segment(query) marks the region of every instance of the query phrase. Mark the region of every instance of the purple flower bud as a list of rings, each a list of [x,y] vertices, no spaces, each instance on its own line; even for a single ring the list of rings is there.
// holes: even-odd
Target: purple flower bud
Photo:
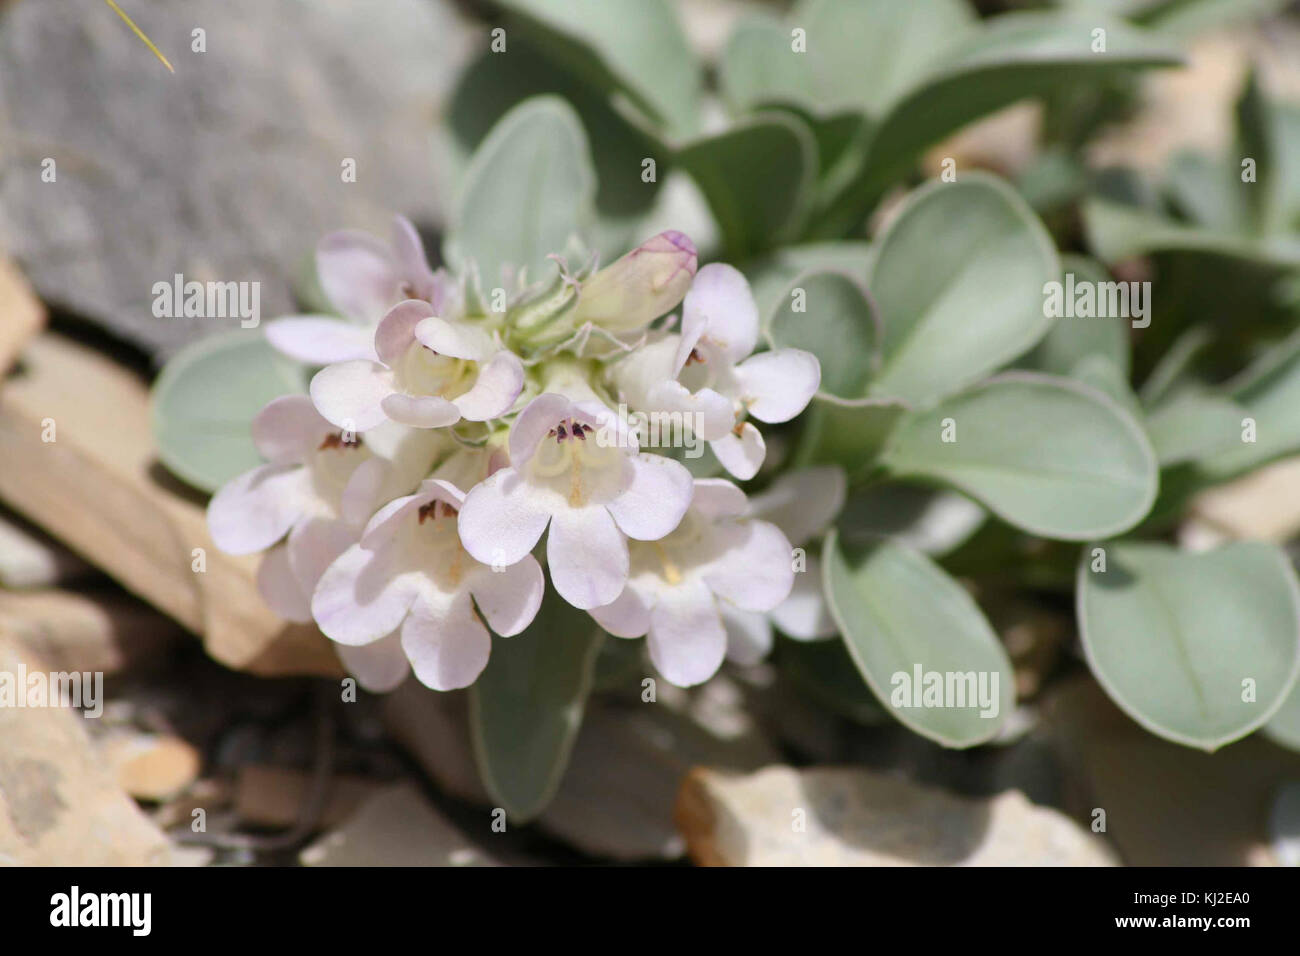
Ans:
[[[582,284],[576,312],[579,321],[592,323],[613,331],[627,331],[639,328],[676,307],[684,297],[697,270],[698,262],[696,247],[684,233],[670,230],[654,236],[629,253],[595,274]]]

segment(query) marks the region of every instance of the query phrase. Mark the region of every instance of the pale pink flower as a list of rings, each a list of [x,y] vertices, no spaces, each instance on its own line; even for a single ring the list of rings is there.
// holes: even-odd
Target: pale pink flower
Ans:
[[[312,613],[325,634],[341,645],[342,659],[362,677],[385,681],[406,673],[399,652],[422,683],[438,691],[470,686],[487,665],[492,639],[483,621],[502,637],[518,634],[531,623],[540,605],[545,584],[541,568],[531,555],[525,554],[514,564],[491,567],[476,560],[462,547],[457,516],[465,501],[463,493],[448,481],[427,478],[417,493],[392,501],[373,516],[357,543],[343,552],[322,574],[312,600]]]
[[[440,318],[428,302],[413,299],[402,302],[389,311],[375,331],[375,350],[379,361],[353,360],[327,366],[314,376],[309,389],[317,408],[330,422],[364,432],[388,420],[419,428],[436,428],[454,424],[460,420],[485,421],[508,413],[522,390],[524,376],[521,361],[511,352],[500,348],[483,325],[464,320]]]
[[[292,358],[310,365],[326,365],[353,359],[374,359],[374,329],[386,313],[397,303],[407,299],[421,299],[430,303],[438,314],[447,313],[456,289],[446,271],[430,269],[419,234],[407,218],[396,216],[389,246],[367,233],[348,229],[327,234],[318,244],[316,252],[317,272],[324,295],[343,315],[343,320],[325,315],[284,316],[267,323],[266,336],[273,347]]]
[[[803,411],[821,383],[818,358],[802,349],[786,348],[752,354],[759,338],[759,313],[746,279],[738,270],[726,264],[712,264],[700,269],[685,299],[681,334],[665,337],[625,359],[613,374],[626,401],[639,411],[692,414],[698,436],[709,441],[711,449],[729,473],[742,480],[755,476],[766,454],[762,435],[748,418],[769,423],[786,422]]]
[[[847,480],[843,470],[834,466],[816,466],[789,472],[776,478],[764,492],[750,498],[748,515],[770,522],[780,528],[794,548],[801,548],[828,529],[845,504]],[[789,596],[769,612],[769,617],[783,633],[792,638],[808,641],[831,637],[838,633],[823,593],[820,557],[815,553],[805,552],[803,570],[796,572]],[[739,663],[757,663],[771,648],[770,631],[768,642],[732,647],[728,656]]]
[[[629,564],[627,538],[651,540],[663,537],[677,525],[691,500],[691,476],[681,464],[661,456],[639,452],[635,441],[607,407],[594,402],[572,400],[556,393],[543,393],[519,414],[509,434],[510,464],[470,490],[460,517],[460,534],[467,551],[480,561],[510,564],[528,554],[550,524],[546,554],[552,580],[559,594],[576,607],[591,608],[613,601],[626,584]]]
[[[690,509],[677,528],[662,540],[632,545],[630,577],[626,588],[613,603],[588,611],[609,634],[628,638],[646,635],[651,659],[664,678],[682,687],[702,683],[717,671],[732,644],[741,649],[772,644],[770,627],[765,614],[781,603],[791,591],[794,577],[789,541],[775,525],[747,517],[747,501],[742,491],[724,479],[697,479]]]
[[[390,425],[363,437],[344,433],[320,416],[306,396],[296,395],[273,399],[252,421],[254,444],[269,462],[233,479],[216,492],[208,507],[208,525],[216,547],[233,555],[266,552],[258,570],[258,587],[269,606],[287,620],[310,621],[309,598],[318,577],[334,558],[356,540],[365,522],[381,503],[414,487],[433,462],[436,449],[435,435]]]

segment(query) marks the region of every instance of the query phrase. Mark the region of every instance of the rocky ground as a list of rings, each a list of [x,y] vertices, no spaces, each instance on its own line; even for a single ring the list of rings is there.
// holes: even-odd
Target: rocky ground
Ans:
[[[1295,860],[1296,757],[1263,739],[1249,739],[1213,757],[1152,738],[1117,712],[1080,671],[1050,614],[1023,615],[1003,631],[1025,675],[1045,665],[1048,690],[1029,685],[1008,739],[975,751],[947,751],[865,711],[853,717],[833,713],[769,666],[731,671],[691,693],[665,688],[655,703],[641,702],[639,656],[608,661],[557,798],[536,823],[501,827],[475,770],[462,693],[437,694],[411,680],[392,695],[344,701],[338,680],[257,678],[227,670],[206,657],[197,640],[10,515],[0,525],[0,671],[104,671],[102,715],[87,718],[70,708],[0,710],[0,860],[22,863],[143,863],[176,865],[359,864],[513,865],[606,863],[793,864],[1270,864]]]

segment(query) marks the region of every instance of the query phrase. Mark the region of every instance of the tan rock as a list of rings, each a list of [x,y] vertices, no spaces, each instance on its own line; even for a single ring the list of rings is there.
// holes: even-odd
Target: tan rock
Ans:
[[[32,339],[23,355],[24,374],[0,383],[0,460],[18,465],[0,468],[0,498],[51,534],[63,540],[131,591],[203,638],[208,652],[226,666],[265,675],[287,674],[342,675],[331,644],[314,625],[288,624],[266,607],[255,587],[256,556],[233,557],[220,552],[210,540],[202,501],[173,482],[159,480],[150,419],[148,389],[135,373],[90,347],[48,333]],[[41,440],[47,422],[56,425],[56,441]],[[195,571],[195,549],[203,549],[205,571]],[[0,328],[7,320],[5,303],[0,299]]]
[[[195,781],[200,771],[201,759],[196,749],[184,739],[168,735],[138,733],[133,731],[113,731],[100,741],[99,748],[105,760],[115,773],[119,783],[125,791],[138,799],[156,801],[168,800],[184,790]]]
[[[21,865],[119,866],[128,865],[166,865],[170,860],[170,849],[165,838],[118,785],[111,770],[105,766],[89,740],[80,715],[62,707],[19,708],[0,707],[0,862]],[[15,673],[24,666],[28,674],[49,668],[39,658],[13,640],[0,637],[0,670]]]
[[[1191,503],[1192,521],[1200,520],[1219,532],[1224,540],[1262,540],[1283,543],[1300,534],[1300,458],[1290,458],[1269,465],[1229,483],[1208,490],[1196,496]]]
[[[367,800],[347,823],[304,849],[300,855],[300,862],[309,866],[494,866],[495,861],[472,843],[449,821],[431,806],[412,784],[399,784],[384,789]]]
[[[895,866],[920,865],[1005,866],[1107,866],[1116,862],[1108,845],[1056,811],[1032,805],[1019,791],[1007,791],[990,799],[963,798],[897,777],[857,768],[815,768],[802,771],[774,765],[747,776],[698,767],[686,778],[678,798],[675,816],[693,861],[703,865],[791,866]]]

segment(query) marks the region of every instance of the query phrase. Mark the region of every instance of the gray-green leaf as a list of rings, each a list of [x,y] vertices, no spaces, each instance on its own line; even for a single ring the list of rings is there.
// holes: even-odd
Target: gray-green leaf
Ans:
[[[736,258],[755,253],[795,235],[807,212],[812,182],[817,166],[816,147],[811,133],[803,123],[786,113],[773,112],[747,120],[720,133],[697,138],[680,145],[675,161],[693,177],[708,201],[721,230],[729,254]]]
[[[459,269],[468,261],[475,261],[484,288],[494,288],[513,270],[524,269],[529,283],[552,276],[557,265],[546,256],[563,253],[570,240],[587,232],[593,223],[596,184],[585,132],[573,109],[559,97],[545,96],[531,98],[507,112],[479,147],[466,174],[453,224],[444,247],[447,260]]]
[[[522,18],[538,43],[601,90],[623,92],[667,128],[670,136],[690,135],[696,131],[701,71],[670,5],[664,0],[497,0],[505,7]]]
[[[151,390],[152,429],[161,461],[173,473],[191,485],[210,492],[236,476],[263,463],[252,441],[251,422],[257,412],[275,397],[307,391],[305,369],[275,351],[259,331],[235,331],[203,339],[180,350],[165,365]]]
[[[821,271],[806,273],[796,278],[777,303],[768,323],[768,333],[774,348],[795,347],[811,352],[819,359],[821,369],[820,392],[837,398],[852,399],[865,397],[873,368],[880,323],[861,280],[842,272]]]
[[[1040,221],[1008,185],[992,176],[971,173],[955,183],[935,182],[916,192],[878,242],[867,282],[883,321],[882,367],[871,386],[870,394],[918,404],[932,401],[974,382],[1034,346],[1053,322],[1044,309],[1044,286],[1062,274],[1055,247]]]
[[[1080,632],[1090,667],[1109,695],[1127,714],[1151,732],[1175,742],[1211,751],[1264,725],[1281,706],[1300,669],[1300,596],[1293,568],[1277,547],[1259,542],[1241,542],[1200,554],[1181,552],[1162,544],[1117,541],[1104,544],[1105,570],[1101,571],[1094,549],[1085,549],[1079,572],[1077,596]]]
[[[926,479],[957,487],[1018,528],[1046,537],[1075,540],[1116,535],[1134,526],[1149,510],[1155,498],[1158,477],[1154,452],[1140,426],[1118,404],[1096,390],[1075,381],[1027,373],[1007,373],[953,397],[928,410],[910,415],[898,428],[881,462],[895,476]]]
[[[887,710],[909,728],[948,747],[969,747],[993,738],[1014,706],[1013,670],[1000,641],[971,596],[929,558],[896,541],[881,539],[849,547],[832,532],[826,539],[823,554],[824,585],[832,615],[863,678]],[[947,683],[950,675],[971,675],[964,683],[965,698],[945,697],[942,706],[918,706],[910,691],[920,692],[932,673]],[[974,701],[981,683],[986,694],[983,707]],[[913,688],[918,670],[922,676],[922,688]]]
[[[471,722],[477,761],[485,786],[515,823],[527,822],[543,810],[560,784],[582,717],[591,683],[596,656],[604,636],[588,615],[570,606],[549,587],[536,619],[524,632],[509,638],[495,637],[488,665],[471,690]]]

